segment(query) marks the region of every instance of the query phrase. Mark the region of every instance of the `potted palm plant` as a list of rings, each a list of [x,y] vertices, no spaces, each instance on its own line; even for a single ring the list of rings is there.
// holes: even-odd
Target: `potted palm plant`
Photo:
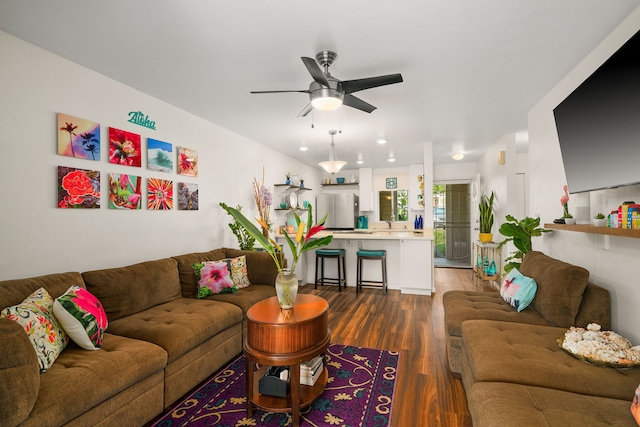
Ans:
[[[493,190],[489,198],[483,194],[480,199],[479,207],[480,215],[479,221],[480,231],[479,238],[480,242],[489,242],[493,241],[492,228],[494,219],[493,212],[494,193]]]

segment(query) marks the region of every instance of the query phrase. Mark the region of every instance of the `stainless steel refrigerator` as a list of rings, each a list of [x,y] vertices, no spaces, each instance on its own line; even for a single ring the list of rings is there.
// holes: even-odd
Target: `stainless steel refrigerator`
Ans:
[[[325,228],[333,230],[348,229],[352,229],[356,228],[357,221],[359,213],[359,196],[354,194],[321,194],[316,197],[315,221],[321,220],[328,213],[327,219],[325,223]]]

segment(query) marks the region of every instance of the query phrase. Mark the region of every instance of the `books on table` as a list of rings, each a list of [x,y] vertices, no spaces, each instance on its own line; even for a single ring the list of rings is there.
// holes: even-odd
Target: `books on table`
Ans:
[[[316,357],[306,362],[300,363],[300,382],[302,385],[313,386],[321,374],[324,368],[323,361],[323,356],[316,356]]]

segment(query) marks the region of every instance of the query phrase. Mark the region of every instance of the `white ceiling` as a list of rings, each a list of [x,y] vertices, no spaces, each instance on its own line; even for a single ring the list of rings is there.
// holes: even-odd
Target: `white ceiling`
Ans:
[[[423,142],[433,142],[435,164],[452,163],[451,154],[460,151],[466,155],[462,162],[474,162],[505,133],[527,131],[527,111],[640,4],[640,0],[351,0],[314,2],[301,0],[134,0],[0,0],[0,29],[246,137],[312,165],[328,159],[330,140],[328,129],[342,129],[335,139],[339,159],[348,161],[347,168],[354,168],[359,155],[369,167],[401,166],[421,162]],[[330,70],[335,78],[347,80],[401,72],[405,82],[359,92],[355,95],[379,108],[370,114],[344,106],[332,112],[315,112],[302,119],[296,117],[308,102],[308,95],[300,93],[250,95],[251,90],[306,89],[312,80],[299,57],[313,57],[320,50],[334,50],[339,57]],[[386,161],[391,151],[397,160],[393,165]],[[384,146],[375,143],[381,136],[389,141]],[[308,146],[308,152],[298,151],[299,146]]]

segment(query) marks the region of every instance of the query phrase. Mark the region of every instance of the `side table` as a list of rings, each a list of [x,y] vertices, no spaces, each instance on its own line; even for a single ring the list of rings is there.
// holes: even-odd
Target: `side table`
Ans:
[[[271,412],[291,412],[294,426],[299,426],[300,418],[300,408],[310,404],[321,395],[324,390],[328,376],[326,366],[314,386],[300,385],[300,364],[324,353],[329,345],[330,333],[328,326],[328,302],[322,298],[308,294],[298,294],[293,310],[281,310],[276,297],[269,298],[253,305],[247,312],[247,336],[244,341],[243,349],[246,360],[247,384],[247,416],[253,416],[254,406]],[[286,398],[263,395],[259,393],[258,386],[259,379],[263,376],[268,366],[290,366],[290,388]],[[254,372],[255,363],[260,365],[259,371]]]
[[[474,283],[477,287],[479,282],[483,291],[484,289],[484,282],[490,282],[494,288],[499,290],[500,286],[500,278],[502,269],[501,252],[498,248],[498,243],[490,242],[484,242],[474,241],[472,250],[473,274]]]

